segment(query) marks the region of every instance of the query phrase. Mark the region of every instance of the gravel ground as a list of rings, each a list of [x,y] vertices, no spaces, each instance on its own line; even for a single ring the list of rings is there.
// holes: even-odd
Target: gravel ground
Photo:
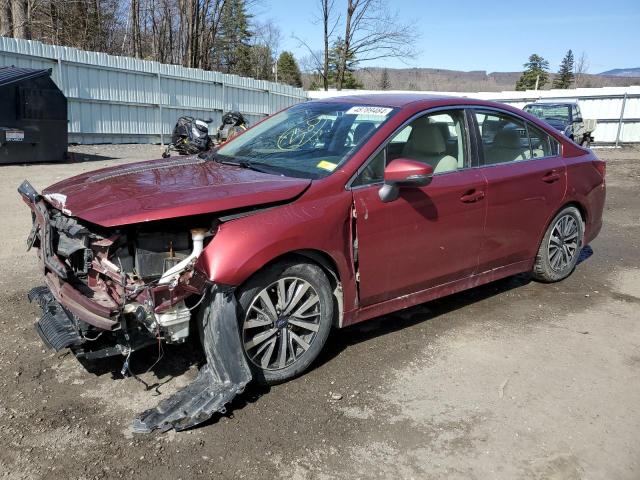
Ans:
[[[571,278],[551,286],[532,282],[524,276],[514,277],[334,333],[316,367],[300,379],[264,391],[253,386],[235,401],[229,412],[190,432],[132,435],[129,424],[135,415],[194,379],[200,357],[193,346],[167,347],[165,359],[149,373],[144,373],[156,358],[153,350],[132,357],[133,367],[152,388],[119,375],[121,360],[104,362],[89,373],[71,355],[45,350],[32,326],[39,311],[25,300],[26,291],[40,283],[35,254],[24,252],[30,218],[15,189],[27,177],[38,189],[75,173],[159,155],[160,146],[74,146],[74,163],[0,167],[3,245],[0,251],[0,330],[0,478],[296,478],[306,478],[640,479],[640,194],[640,149],[597,150],[608,162],[608,195],[603,232],[592,244],[593,255],[580,264]]]

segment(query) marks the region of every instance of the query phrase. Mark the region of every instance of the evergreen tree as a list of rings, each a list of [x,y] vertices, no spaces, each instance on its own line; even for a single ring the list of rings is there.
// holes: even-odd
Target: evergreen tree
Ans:
[[[295,87],[302,87],[302,82],[300,69],[292,53],[284,50],[279,57],[277,64],[278,77],[278,81]]]
[[[251,48],[248,42],[251,36],[249,29],[249,15],[247,14],[245,0],[227,0],[221,12],[218,37],[214,43],[212,53],[214,68],[225,73],[230,73],[247,76],[252,74]]]
[[[344,45],[344,41],[339,37],[335,42],[329,54],[329,68],[330,84],[334,87],[348,89],[360,89],[364,87],[357,79],[354,74],[357,62],[354,55],[350,52],[346,54],[346,62],[343,64],[341,61],[343,57]],[[340,66],[344,65],[344,71]]]
[[[570,49],[565,56],[562,61],[557,75],[553,83],[553,88],[566,89],[570,88],[573,84],[574,80],[574,58],[572,50]]]
[[[391,88],[391,82],[390,82],[388,70],[386,68],[382,71],[379,83],[378,87],[382,90],[387,90]]]
[[[518,81],[517,81],[515,89],[518,91],[531,90],[536,88],[536,81],[538,89],[542,89],[548,80],[548,73],[549,63],[542,57],[536,54],[532,54],[529,58],[528,62],[524,64],[525,70]]]

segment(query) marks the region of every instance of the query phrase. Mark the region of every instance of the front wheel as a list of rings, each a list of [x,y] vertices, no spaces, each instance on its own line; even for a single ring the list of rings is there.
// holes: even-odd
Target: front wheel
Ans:
[[[590,137],[586,136],[582,139],[581,146],[586,148],[590,148],[591,142],[591,141]]]
[[[580,212],[574,207],[570,206],[563,209],[553,219],[543,238],[537,254],[533,270],[533,277],[537,280],[545,282],[554,282],[562,280],[571,274],[577,263],[582,246],[584,231],[584,225]]]
[[[333,298],[330,284],[323,270],[313,263],[280,262],[271,266],[254,276],[239,292],[239,316],[241,340],[245,356],[257,381],[264,384],[277,384],[291,379],[303,373],[316,358],[324,345],[331,329],[333,317]]]

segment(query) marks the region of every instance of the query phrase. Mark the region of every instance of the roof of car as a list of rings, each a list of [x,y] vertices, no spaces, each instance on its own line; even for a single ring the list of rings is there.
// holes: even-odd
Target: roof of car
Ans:
[[[327,102],[340,102],[358,104],[372,104],[376,105],[400,108],[412,103],[416,102],[449,100],[456,103],[475,103],[478,101],[467,98],[450,96],[407,92],[409,93],[395,93],[363,94],[358,94],[317,99],[314,101]]]
[[[568,100],[564,101],[552,100],[554,101],[546,100],[538,100],[540,101],[533,102],[526,105],[525,106],[537,105],[550,106],[557,106],[574,105],[578,104],[577,100]]]

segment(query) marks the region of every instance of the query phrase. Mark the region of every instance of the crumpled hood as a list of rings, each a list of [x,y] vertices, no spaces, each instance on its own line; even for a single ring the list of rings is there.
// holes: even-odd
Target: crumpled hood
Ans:
[[[290,200],[302,193],[310,185],[311,180],[285,177],[263,173],[193,157],[180,157],[135,163],[98,170],[76,176],[52,185],[43,191],[43,196],[54,206],[67,214],[104,227],[110,227],[191,215],[220,212]]]

